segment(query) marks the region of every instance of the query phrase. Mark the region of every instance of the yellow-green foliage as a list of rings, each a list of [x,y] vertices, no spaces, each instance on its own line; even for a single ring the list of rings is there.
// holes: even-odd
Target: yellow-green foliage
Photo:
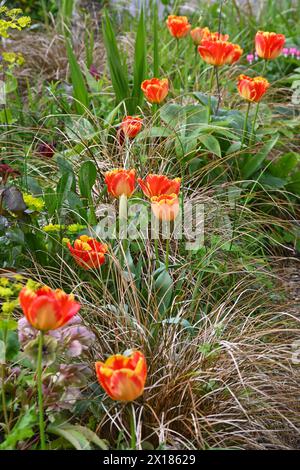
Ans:
[[[22,10],[18,8],[13,9],[9,9],[6,6],[0,7],[0,36],[7,38],[9,37],[9,29],[14,29],[21,30],[29,26],[31,22],[31,18],[28,16],[22,16]]]

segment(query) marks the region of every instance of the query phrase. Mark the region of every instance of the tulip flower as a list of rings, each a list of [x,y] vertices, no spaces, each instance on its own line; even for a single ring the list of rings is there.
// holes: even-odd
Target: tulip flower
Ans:
[[[113,196],[117,198],[123,196],[130,197],[134,191],[135,187],[135,169],[128,170],[124,169],[115,169],[111,171],[105,173],[105,184],[106,182],[108,192]]]
[[[198,47],[198,51],[203,60],[207,63],[216,67],[222,66],[227,64],[231,65],[239,60],[243,52],[243,51],[239,45],[226,41],[214,38],[208,39],[203,39]]]
[[[118,354],[108,358],[105,363],[101,362],[96,362],[95,367],[98,380],[100,384],[108,395],[114,400],[126,402],[132,401],[134,400],[143,394],[145,384],[147,375],[147,367],[144,355],[140,351],[135,351],[129,357]]]
[[[38,330],[45,331],[54,330],[63,326],[80,310],[80,304],[75,301],[72,294],[68,295],[63,291],[59,289],[53,290],[49,287],[43,286],[35,290],[26,286],[20,291],[19,299],[21,307],[26,318],[31,325]]]
[[[268,60],[272,60],[277,58],[281,53],[283,49],[285,42],[285,36],[282,34],[277,34],[273,32],[269,32],[257,31],[255,38],[255,46],[257,54],[260,58]]]
[[[169,15],[167,20],[166,23],[171,35],[177,39],[184,37],[188,34],[191,28],[191,26],[188,21],[188,17],[184,16]]]
[[[169,89],[168,79],[164,79],[152,78],[153,79],[148,79],[143,81],[141,85],[141,88],[147,100],[152,103],[158,104],[162,102],[166,97],[168,93]]]
[[[132,117],[133,116],[126,116],[123,120],[121,124],[121,128],[126,137],[133,139],[140,131],[142,127],[143,121],[142,119],[136,116]]]
[[[39,330],[37,368],[37,385],[38,395],[39,417],[40,440],[41,450],[45,450],[46,446],[45,435],[45,426],[43,404],[42,369],[42,363],[44,339],[44,332],[51,330],[55,330],[63,326],[77,314],[80,308],[80,304],[75,301],[73,294],[69,295],[60,289],[54,290],[47,286],[39,287],[35,289],[25,286],[20,292],[19,297],[20,305],[27,320],[35,329]]]
[[[223,35],[217,32],[211,32],[208,27],[200,28],[201,27],[196,27],[190,31],[190,34],[195,45],[200,45],[202,40],[206,39],[210,39],[215,40],[219,39],[223,41],[228,41],[229,37],[229,35]]]
[[[238,89],[240,96],[248,101],[253,102],[259,102],[270,86],[269,82],[263,77],[259,77],[251,78],[245,75],[240,75],[238,79]]]
[[[163,221],[173,221],[177,216],[179,212],[179,202],[177,194],[174,193],[169,195],[165,194],[158,196],[151,197],[151,205],[152,211],[156,218]]]
[[[143,192],[147,197],[151,198],[155,196],[160,196],[164,194],[167,195],[174,194],[178,195],[180,190],[181,178],[169,179],[166,175],[150,174],[143,180],[140,178],[137,180]]]
[[[73,247],[68,241],[67,245],[72,256],[77,264],[86,270],[99,268],[105,261],[105,254],[108,250],[107,245],[99,242],[97,240],[86,235],[83,235],[74,241]]]

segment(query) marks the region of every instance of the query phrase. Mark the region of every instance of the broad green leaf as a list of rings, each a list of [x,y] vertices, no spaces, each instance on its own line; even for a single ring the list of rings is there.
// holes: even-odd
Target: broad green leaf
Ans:
[[[219,157],[221,157],[221,150],[220,145],[217,139],[213,136],[209,134],[205,134],[200,136],[199,135],[199,139],[204,146],[212,153],[218,156]]]
[[[289,182],[286,186],[286,189],[291,192],[296,194],[300,195],[300,171],[296,171],[298,172],[292,173],[294,174],[290,177]]]
[[[286,178],[290,173],[297,165],[300,160],[300,154],[297,154],[293,152],[289,152],[281,156],[275,161],[270,164],[268,168],[272,175],[279,178]]]
[[[154,285],[156,293],[158,300],[158,308],[161,314],[165,313],[169,307],[171,303],[173,295],[174,288],[172,279],[169,273],[164,269],[159,273],[155,280],[155,284]]]
[[[96,180],[97,174],[97,170],[94,163],[91,161],[85,161],[81,166],[80,168],[78,178],[79,176],[79,186],[80,192],[82,196],[88,199],[91,197],[91,192]]]
[[[25,412],[21,418],[17,422],[11,430],[7,437],[0,445],[0,450],[13,450],[16,446],[19,441],[23,441],[32,437],[34,433],[33,429],[37,422],[37,416],[34,408],[28,408]]]
[[[104,441],[99,438],[94,432],[85,427],[78,425],[72,425],[67,423],[63,423],[65,424],[53,425],[48,426],[47,430],[48,432],[62,437],[66,440],[71,443],[76,450],[91,450],[90,442],[91,442],[98,446],[101,450],[107,450],[107,446]]]
[[[247,160],[242,169],[242,177],[246,179],[253,175],[255,172],[259,170],[267,156],[276,144],[278,140],[279,136],[277,134],[274,138],[264,145],[260,151],[256,154],[249,154]]]

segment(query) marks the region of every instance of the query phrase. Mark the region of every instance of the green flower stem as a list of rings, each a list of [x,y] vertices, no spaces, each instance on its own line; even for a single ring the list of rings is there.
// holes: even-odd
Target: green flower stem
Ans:
[[[127,224],[127,196],[122,194],[119,198],[119,233],[121,244],[123,248],[125,254],[126,254],[127,248],[127,239],[120,238],[124,235]]]
[[[46,447],[45,442],[44,418],[43,402],[42,381],[42,363],[43,345],[44,333],[40,330],[39,336],[38,349],[37,372],[38,399],[39,411],[39,418],[40,440],[40,444],[41,450],[45,450]]]
[[[250,146],[252,142],[254,137],[255,127],[258,115],[259,107],[259,102],[257,102],[256,107],[255,114],[252,125],[251,133],[250,138],[249,144]]]
[[[170,238],[167,238],[166,241],[166,250],[165,263],[166,271],[168,271],[169,265],[169,259],[170,243]]]
[[[242,150],[245,142],[247,131],[247,127],[249,114],[251,103],[249,100],[246,113],[245,118],[243,132],[241,146],[241,148]]]
[[[131,448],[132,450],[136,450],[136,431],[135,420],[134,407],[132,404],[130,414],[130,423],[131,441]]]
[[[2,406],[5,424],[6,426],[6,433],[8,434],[10,430],[10,428],[7,409],[6,398],[5,380],[6,376],[6,365],[5,367],[6,358],[4,358],[4,364],[2,364],[1,369],[1,378],[2,384],[1,388]],[[6,352],[7,334],[7,327],[4,327],[3,332],[3,339],[5,350]]]
[[[159,266],[159,258],[158,243],[158,239],[156,238],[154,239],[155,251],[155,263],[157,269]]]
[[[213,84],[214,74],[214,67],[212,67],[210,81],[209,91],[208,102],[208,123],[210,123],[212,111],[212,107],[211,98]]]

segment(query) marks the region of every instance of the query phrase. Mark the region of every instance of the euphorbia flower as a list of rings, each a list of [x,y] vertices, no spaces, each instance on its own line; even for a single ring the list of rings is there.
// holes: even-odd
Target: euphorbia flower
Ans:
[[[99,242],[97,240],[86,235],[83,235],[74,241],[73,247],[69,242],[67,245],[76,263],[80,266],[86,270],[90,269],[94,269],[100,267],[105,261],[105,254],[108,250],[107,245]]]
[[[115,169],[110,171],[105,174],[105,182],[107,185],[108,192],[115,197],[118,198],[123,195],[130,197],[134,191],[135,187],[135,169],[128,170],[122,169]]]
[[[129,138],[133,138],[139,133],[141,129],[143,124],[143,120],[140,118],[136,116],[126,116],[123,120],[121,124],[121,128],[124,134]]]
[[[191,28],[191,26],[188,21],[188,17],[184,16],[169,15],[167,20],[166,23],[169,30],[172,36],[178,39],[186,36],[189,32]]]
[[[29,323],[35,328],[42,331],[54,330],[66,324],[80,309],[80,304],[74,300],[74,296],[71,294],[69,295],[60,289],[54,290],[47,286],[44,286],[34,289],[27,286],[20,291],[19,298],[20,304],[24,314]]]
[[[156,218],[163,221],[170,221],[174,220],[177,216],[179,212],[179,202],[177,194],[172,194],[168,195],[164,194],[159,196],[155,196],[151,198],[151,207],[152,211]]]
[[[181,178],[169,179],[166,175],[150,174],[143,180],[138,177],[138,182],[143,192],[147,197],[151,198],[155,196],[159,196],[163,194],[167,195],[174,194],[178,195],[180,188]]]
[[[203,60],[207,63],[214,66],[222,66],[226,64],[231,65],[239,60],[243,52],[240,46],[227,41],[220,40],[220,39],[211,38],[202,40],[200,45],[198,47],[198,51]]]
[[[164,79],[152,78],[153,79],[144,80],[141,85],[141,88],[145,95],[145,96],[149,102],[154,103],[161,103],[166,97],[168,93],[169,89],[168,79]]]
[[[240,95],[245,99],[251,102],[258,102],[266,92],[270,85],[268,81],[264,78],[259,76],[259,77],[252,78],[245,75],[240,75],[238,79],[238,90]]]
[[[278,34],[273,32],[269,32],[257,31],[255,38],[255,46],[257,54],[260,58],[269,60],[276,59],[281,53],[283,49],[285,42],[285,36],[282,34]]]
[[[122,401],[126,402],[134,400],[143,394],[147,373],[147,367],[144,355],[140,351],[135,351],[129,357],[118,354],[108,358],[105,363],[101,362],[96,362],[95,367],[98,380],[100,384],[108,395],[114,400]]]

